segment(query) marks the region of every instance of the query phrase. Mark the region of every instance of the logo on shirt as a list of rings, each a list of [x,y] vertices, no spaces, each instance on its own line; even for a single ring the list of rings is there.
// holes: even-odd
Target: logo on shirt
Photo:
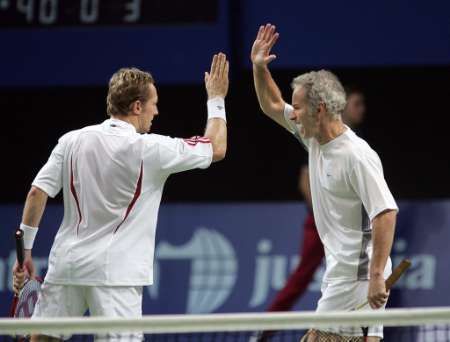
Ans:
[[[217,105],[217,109],[219,110],[223,110],[225,108],[223,106]]]

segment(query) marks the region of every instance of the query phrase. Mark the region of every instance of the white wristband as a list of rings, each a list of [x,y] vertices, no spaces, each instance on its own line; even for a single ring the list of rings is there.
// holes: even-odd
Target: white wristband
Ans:
[[[226,118],[225,105],[224,98],[218,97],[217,97],[207,100],[208,119],[215,118],[220,118],[224,120],[226,123]]]
[[[33,246],[34,242],[38,229],[38,227],[33,227],[20,223],[20,228],[23,232],[24,249],[29,250],[31,250]]]

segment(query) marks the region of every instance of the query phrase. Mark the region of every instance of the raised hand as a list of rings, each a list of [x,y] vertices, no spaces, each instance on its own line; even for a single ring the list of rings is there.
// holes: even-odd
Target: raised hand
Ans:
[[[220,97],[225,98],[227,94],[229,85],[229,80],[228,76],[229,70],[229,63],[226,58],[226,54],[220,53],[214,55],[212,60],[210,72],[205,72],[205,85],[209,99],[216,97]]]
[[[280,34],[276,32],[276,26],[269,24],[264,25],[266,26],[260,26],[257,36],[252,47],[251,54],[251,60],[254,65],[260,67],[265,67],[276,58],[276,55],[270,53],[272,48],[276,42]]]

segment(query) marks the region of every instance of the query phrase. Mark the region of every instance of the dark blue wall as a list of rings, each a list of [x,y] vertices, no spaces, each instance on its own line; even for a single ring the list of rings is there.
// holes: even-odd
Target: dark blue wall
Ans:
[[[259,25],[268,22],[276,24],[282,34],[275,51],[280,58],[273,65],[279,68],[293,68],[327,66],[444,65],[450,63],[450,1],[425,2],[421,0],[401,1],[320,1],[219,0],[219,8],[217,20],[211,24],[186,23],[181,25],[82,28],[76,27],[16,28],[0,29],[0,38],[2,49],[0,56],[0,86],[73,85],[105,85],[111,74],[121,66],[136,66],[152,71],[160,84],[201,83],[204,72],[208,66],[211,54],[220,50],[233,55],[232,67],[236,71],[241,66],[249,67],[249,51]]]
[[[450,1],[437,1],[429,2],[418,0],[382,1],[329,1],[249,0],[244,2],[244,20],[248,29],[245,30],[245,45],[250,46],[254,38],[254,28],[265,22],[276,24],[280,33],[280,39],[275,52],[279,55],[279,60],[274,65],[284,68],[291,68],[322,66],[356,66],[419,65],[450,64]]]

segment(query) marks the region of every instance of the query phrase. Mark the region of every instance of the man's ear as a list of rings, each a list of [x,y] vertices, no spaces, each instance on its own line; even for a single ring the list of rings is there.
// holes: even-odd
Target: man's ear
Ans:
[[[326,105],[323,103],[319,103],[318,107],[317,108],[317,117],[318,119],[322,119],[325,115],[326,111]]]
[[[142,104],[140,100],[136,100],[131,104],[131,108],[130,108],[132,113],[136,115],[140,115],[142,110]]]
[[[320,104],[319,102],[318,111],[319,111],[323,113],[327,112],[326,111],[326,106],[322,101]]]

